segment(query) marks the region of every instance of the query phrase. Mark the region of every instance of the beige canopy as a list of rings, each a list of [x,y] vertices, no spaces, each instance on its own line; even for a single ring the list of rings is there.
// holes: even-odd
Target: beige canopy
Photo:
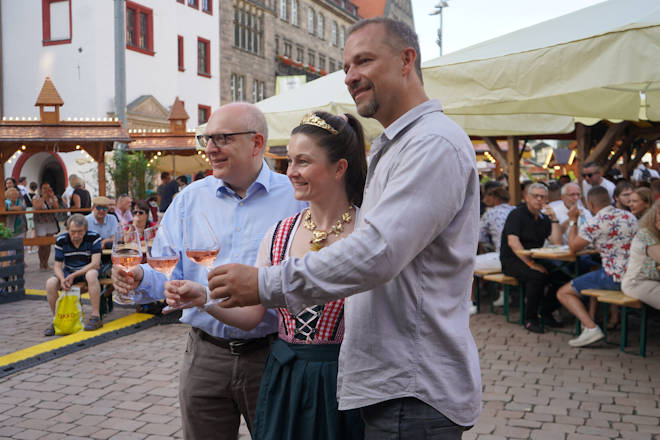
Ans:
[[[465,115],[550,114],[601,119],[640,120],[660,121],[660,2],[656,0],[610,0],[470,47],[424,63],[423,70],[429,95],[442,97],[444,109],[449,115]]]

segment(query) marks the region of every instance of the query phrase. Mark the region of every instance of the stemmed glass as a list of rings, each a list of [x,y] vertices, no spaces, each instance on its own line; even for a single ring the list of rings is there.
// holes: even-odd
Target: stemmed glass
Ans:
[[[142,259],[142,248],[140,240],[139,232],[135,226],[131,224],[126,225],[121,224],[116,227],[114,232],[112,252],[111,258],[113,263],[121,266],[125,268],[129,271],[140,264]],[[119,294],[116,289],[113,292],[113,301],[119,304],[132,304],[135,293],[132,289],[124,294]]]
[[[179,255],[172,245],[172,241],[164,225],[150,227],[144,230],[144,235],[146,244],[147,256],[147,262],[149,266],[165,275],[168,281],[171,279],[171,275],[179,260]],[[155,247],[153,245],[157,235],[158,233],[158,240]]]
[[[186,257],[195,263],[205,268],[205,270],[207,276],[220,250],[220,244],[205,215],[201,212],[198,217],[190,217],[182,219],[183,241]],[[185,302],[171,306],[169,305],[162,309],[164,313],[188,307],[193,303]],[[222,300],[215,300],[210,303],[216,303]]]

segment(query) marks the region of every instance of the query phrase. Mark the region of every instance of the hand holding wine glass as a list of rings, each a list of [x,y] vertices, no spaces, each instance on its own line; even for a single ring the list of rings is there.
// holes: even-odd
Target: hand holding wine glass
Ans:
[[[142,249],[138,229],[133,225],[125,225],[121,224],[116,227],[113,239],[112,256],[113,264],[126,271],[130,274],[130,270],[139,265],[142,259]],[[119,304],[132,304],[135,291],[131,290],[121,294],[117,289],[113,293],[113,300]]]

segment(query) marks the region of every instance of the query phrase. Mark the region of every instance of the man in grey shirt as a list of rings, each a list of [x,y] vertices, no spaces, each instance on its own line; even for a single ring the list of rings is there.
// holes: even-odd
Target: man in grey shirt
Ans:
[[[366,427],[365,439],[416,438],[451,439],[460,438],[465,428],[474,424],[481,410],[481,381],[477,349],[469,328],[469,297],[478,238],[479,206],[479,185],[473,148],[466,134],[442,113],[440,102],[427,99],[422,83],[417,36],[407,25],[390,19],[376,18],[359,22],[351,28],[344,52],[345,81],[361,115],[375,118],[385,127],[384,133],[372,143],[364,199],[355,232],[339,242],[301,258],[290,258],[277,266],[258,268],[232,264],[215,268],[208,277],[212,298],[228,297],[222,305],[228,307],[260,303],[267,307],[285,306],[294,314],[308,306],[346,297],[345,316],[346,328],[339,361],[338,394],[340,409],[361,408]]]

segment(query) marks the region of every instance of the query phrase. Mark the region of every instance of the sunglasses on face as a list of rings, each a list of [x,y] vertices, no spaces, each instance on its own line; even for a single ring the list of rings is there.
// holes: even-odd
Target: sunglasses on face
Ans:
[[[142,215],[147,214],[147,212],[142,210],[136,210],[131,213],[134,215]]]
[[[590,178],[594,175],[600,173],[598,172],[594,172],[590,173],[584,173],[583,175],[586,177]]]
[[[101,211],[101,210],[106,211],[107,211],[110,209],[106,206],[96,206],[95,209]]]

